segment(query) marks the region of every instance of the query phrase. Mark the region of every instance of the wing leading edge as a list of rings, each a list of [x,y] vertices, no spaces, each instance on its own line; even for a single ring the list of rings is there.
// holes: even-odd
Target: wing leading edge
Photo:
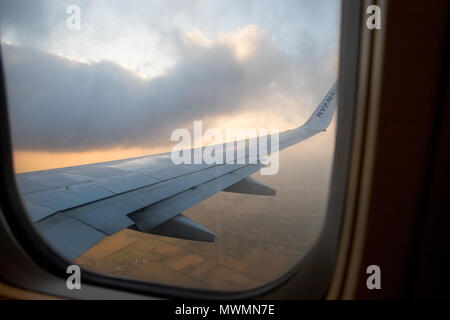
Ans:
[[[249,177],[263,167],[258,158],[257,164],[243,163],[206,164],[190,165],[184,164],[176,165],[171,161],[170,153],[80,166],[17,174],[16,180],[26,208],[39,231],[52,247],[69,259],[74,259],[104,238],[125,228],[129,228],[143,232],[192,240],[212,242],[215,238],[214,233],[201,225],[182,215],[183,211],[221,191],[263,195],[275,195],[276,191],[265,185],[260,183]],[[279,135],[279,147],[280,151],[327,129],[332,119],[336,106],[337,91],[335,83],[305,124],[295,129],[284,132]],[[250,157],[248,148],[246,148],[246,160]]]

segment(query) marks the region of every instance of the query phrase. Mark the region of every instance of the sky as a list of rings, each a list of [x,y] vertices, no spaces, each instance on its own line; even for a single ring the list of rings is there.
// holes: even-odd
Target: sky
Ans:
[[[195,119],[204,121],[204,129],[275,128],[281,131],[299,126],[310,115],[337,77],[340,2],[336,0],[235,1],[115,0],[88,1],[62,0],[7,0],[0,3],[1,39],[16,167],[17,172],[117,159],[169,150],[171,132],[178,128],[191,128]],[[65,11],[70,4],[81,8],[81,29],[69,30],[65,24],[69,16]]]

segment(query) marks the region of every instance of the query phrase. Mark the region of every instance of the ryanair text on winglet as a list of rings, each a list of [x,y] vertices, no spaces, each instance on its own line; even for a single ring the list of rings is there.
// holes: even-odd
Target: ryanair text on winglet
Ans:
[[[323,114],[328,108],[330,104],[333,100],[335,97],[337,93],[336,90],[336,86],[329,94],[326,99],[319,111],[316,113],[316,117],[320,118],[324,115]]]

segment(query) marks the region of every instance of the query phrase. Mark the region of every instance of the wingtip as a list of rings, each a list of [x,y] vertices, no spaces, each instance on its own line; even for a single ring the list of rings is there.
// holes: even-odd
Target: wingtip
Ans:
[[[337,104],[337,81],[330,89],[320,103],[306,123],[302,126],[308,128],[315,129],[323,131],[327,131],[326,130],[330,124],[334,114]]]

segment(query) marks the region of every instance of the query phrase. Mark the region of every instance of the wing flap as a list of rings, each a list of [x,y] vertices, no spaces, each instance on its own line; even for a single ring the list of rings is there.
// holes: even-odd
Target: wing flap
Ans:
[[[34,222],[38,221],[56,212],[71,211],[75,214],[79,211],[83,211],[87,210],[96,211],[100,208],[110,205],[117,206],[117,210],[124,215],[142,208],[169,196],[187,189],[241,167],[245,165],[219,165],[215,166],[203,166],[204,169],[195,171],[191,169],[187,169],[184,174],[180,176],[167,181],[156,183],[152,180],[144,180],[148,182],[139,188],[140,184],[135,184],[131,190],[117,194],[100,187],[93,184],[86,184],[69,188],[60,188],[56,190],[44,191],[26,196],[24,200],[26,206]],[[128,203],[125,205],[119,205],[124,202]],[[116,180],[115,184],[120,182]]]
[[[119,201],[114,205],[106,206],[97,202],[97,211],[93,207],[85,206],[63,212],[58,212],[37,222],[36,227],[46,240],[56,249],[69,259],[74,259],[93,246],[106,236],[136,224],[141,231],[153,233],[152,230],[179,215],[182,211],[187,209],[256,172],[260,169],[259,165],[236,166],[224,166],[220,171],[229,171],[220,176],[204,182],[149,206],[143,210],[130,214],[132,209],[129,205],[130,201],[120,202],[115,196],[107,200]],[[176,227],[164,227],[153,231],[168,234],[172,233],[182,238],[203,241],[212,241],[213,233],[207,229],[185,219],[181,218],[175,220]],[[122,207],[122,212],[118,209]]]
[[[67,216],[61,215],[53,215],[35,224],[45,240],[46,239],[51,246],[68,259],[73,260],[107,236],[105,234],[77,220]]]
[[[80,206],[57,212],[47,211],[43,210],[43,214],[66,215],[84,223],[87,225],[108,235],[113,234],[135,223],[126,216],[131,213],[142,209],[176,194],[180,193],[201,184],[243,167],[245,165],[222,165],[220,166],[210,167],[204,170],[195,172],[172,180],[149,186]],[[38,208],[29,207],[36,213]]]
[[[208,182],[198,185],[194,188],[185,191],[163,200],[138,212],[132,213],[129,216],[136,224],[141,231],[147,232],[159,225],[174,217],[183,211],[206,199],[241,180],[245,177],[254,173],[260,169],[260,165],[249,165],[226,174]]]

